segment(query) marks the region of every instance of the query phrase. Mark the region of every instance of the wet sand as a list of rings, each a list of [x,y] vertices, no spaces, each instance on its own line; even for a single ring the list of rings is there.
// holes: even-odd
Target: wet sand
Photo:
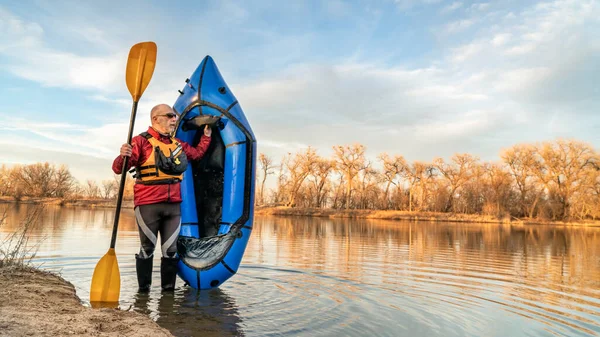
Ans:
[[[54,274],[27,267],[17,269],[4,267],[0,267],[0,336],[173,336],[168,330],[162,328],[148,317],[136,312],[105,308],[101,309],[95,309],[84,306],[76,294],[74,286],[59,276]]]

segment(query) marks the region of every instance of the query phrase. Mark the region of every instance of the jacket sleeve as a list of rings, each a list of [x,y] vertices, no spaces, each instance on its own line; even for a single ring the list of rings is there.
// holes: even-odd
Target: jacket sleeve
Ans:
[[[126,169],[128,171],[131,167],[139,165],[140,154],[143,149],[142,137],[137,136],[132,139],[132,154],[129,160]],[[120,155],[113,160],[112,169],[115,174],[121,174],[122,166],[125,158]]]
[[[198,160],[202,159],[206,152],[209,146],[211,141],[211,137],[208,137],[202,134],[199,144],[195,148],[191,146],[186,142],[182,142],[182,147],[189,161],[190,160]]]

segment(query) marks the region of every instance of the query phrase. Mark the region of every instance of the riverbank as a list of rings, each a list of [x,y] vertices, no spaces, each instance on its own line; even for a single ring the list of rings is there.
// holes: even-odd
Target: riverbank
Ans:
[[[77,207],[102,208],[116,208],[116,200],[112,199],[87,199],[73,200],[61,198],[43,198],[23,197],[21,200],[17,201],[12,197],[0,196],[0,203],[10,203],[33,204],[55,205]],[[122,204],[122,208],[133,208],[133,200],[123,200]]]
[[[352,210],[305,208],[296,208],[281,206],[272,207],[266,206],[255,206],[255,214],[260,215],[297,216],[340,218],[356,218],[411,221],[442,222],[458,222],[504,224],[521,225],[548,225],[577,226],[600,227],[600,220],[568,221],[556,221],[540,219],[521,219],[507,216],[501,218],[489,215],[434,212],[417,212],[382,210]],[[93,208],[116,208],[116,201],[111,199],[94,199],[68,200],[60,198],[34,198],[24,197],[19,203],[28,204],[58,205],[65,206]],[[0,203],[17,203],[12,197],[0,196]],[[134,209],[133,200],[124,200],[121,207]]]
[[[434,212],[419,212],[376,210],[349,210],[327,209],[305,208],[295,208],[279,206],[277,207],[271,207],[257,206],[254,214],[261,215],[294,216],[325,217],[332,218],[359,218],[370,219],[391,220],[437,222],[451,222],[484,223],[522,225],[550,225],[573,226],[581,226],[600,227],[600,221],[589,220],[583,221],[573,221],[569,222],[532,219],[520,219],[507,217],[501,218],[488,215],[466,214]]]
[[[82,305],[73,285],[55,274],[28,267],[0,267],[0,336],[141,336],[173,336],[168,330],[162,328],[148,317],[137,312],[106,308],[100,309],[93,309]]]

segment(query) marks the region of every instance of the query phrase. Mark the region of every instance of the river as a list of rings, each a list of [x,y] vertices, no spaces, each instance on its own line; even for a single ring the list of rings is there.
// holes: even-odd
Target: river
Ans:
[[[343,336],[600,336],[600,229],[556,226],[516,226],[492,224],[434,223],[292,217],[257,216],[247,250],[237,274],[219,288],[200,292],[185,286],[179,278],[176,292],[162,294],[160,290],[160,256],[155,257],[152,292],[146,295],[137,294],[134,254],[140,249],[133,210],[127,209],[122,212],[116,247],[122,283],[120,309],[143,312],[177,336],[276,336],[280,335]],[[75,286],[79,297],[88,306],[91,278],[95,265],[108,250],[115,210],[45,206],[38,227],[31,231],[29,242],[37,252],[32,264],[58,273]],[[15,230],[34,206],[0,205],[7,210],[7,220],[0,228],[0,242]]]

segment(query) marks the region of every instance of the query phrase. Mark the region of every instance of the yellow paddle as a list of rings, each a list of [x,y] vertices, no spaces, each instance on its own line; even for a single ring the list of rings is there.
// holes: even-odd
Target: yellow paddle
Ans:
[[[126,179],[126,169],[129,157],[125,157],[122,170],[111,242],[109,250],[100,260],[96,266],[93,274],[90,293],[90,301],[93,307],[111,306],[110,304],[118,304],[120,293],[120,274],[117,260],[115,252],[115,244],[124,188]],[[128,58],[126,70],[126,81],[128,89],[133,99],[133,104],[128,134],[127,143],[131,142],[138,102],[149,83],[152,77],[156,62],[157,48],[155,42],[143,42],[135,45],[131,48]]]

